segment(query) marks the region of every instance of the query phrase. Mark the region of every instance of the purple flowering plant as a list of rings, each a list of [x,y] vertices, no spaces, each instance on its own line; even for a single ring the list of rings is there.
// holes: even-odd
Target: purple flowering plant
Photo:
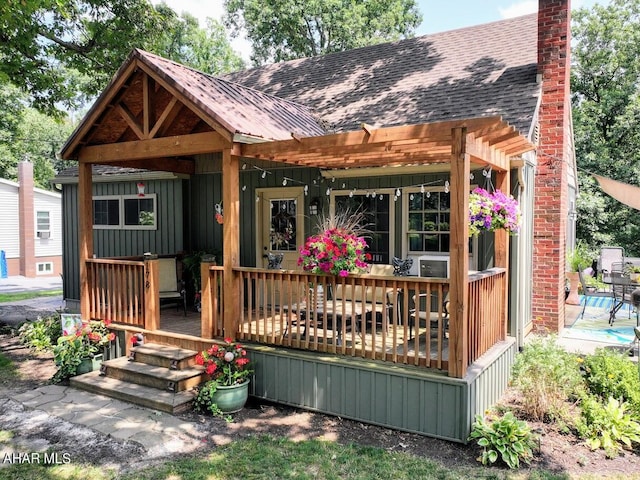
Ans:
[[[487,190],[480,188],[475,188],[470,195],[469,202],[469,232],[470,236],[476,236],[483,231],[494,231],[500,229],[506,229],[510,234],[514,234],[519,231],[521,220],[521,214],[517,200],[510,195],[506,195],[500,189],[491,194]]]

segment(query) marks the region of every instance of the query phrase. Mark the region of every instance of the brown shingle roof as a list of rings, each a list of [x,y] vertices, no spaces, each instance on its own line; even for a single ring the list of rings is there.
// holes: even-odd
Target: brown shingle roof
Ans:
[[[155,67],[155,71],[179,91],[231,132],[268,139],[290,139],[292,133],[304,136],[313,136],[325,133],[314,114],[305,106],[255,90],[228,80],[214,77],[142,50],[137,50],[133,54],[149,65]]]
[[[537,64],[537,15],[526,16],[435,34],[315,57],[289,61],[231,74],[223,77],[255,89],[308,106],[339,131],[355,130],[363,122],[381,127],[493,115],[500,115],[525,135],[529,134],[540,91],[540,84],[536,82]]]

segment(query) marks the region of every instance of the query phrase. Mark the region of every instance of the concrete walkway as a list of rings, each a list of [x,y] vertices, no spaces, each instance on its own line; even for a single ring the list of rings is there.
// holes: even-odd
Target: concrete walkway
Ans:
[[[117,461],[119,455],[118,450],[124,448],[123,455],[136,460],[150,459],[191,452],[202,446],[207,433],[198,431],[198,424],[184,420],[172,415],[136,406],[121,401],[59,385],[47,385],[22,393],[1,392],[0,398],[0,430],[9,430],[13,432],[19,445],[27,451],[44,451],[50,446],[46,440],[53,436],[56,440],[56,450],[74,452],[79,456],[91,458],[91,452],[100,444],[105,450],[102,456],[112,456],[111,462]],[[29,440],[30,432],[36,426],[35,435],[46,444],[34,445],[33,439]],[[4,456],[8,447],[0,443],[0,459]],[[16,450],[15,443],[11,453],[25,453]],[[82,452],[85,447],[90,452]],[[55,435],[47,434],[54,431]]]
[[[0,458],[4,458],[4,453],[19,454],[27,452],[44,451],[51,446],[49,438],[55,438],[57,449],[90,457],[98,444],[108,464],[108,456],[113,463],[121,456],[124,464],[127,458],[134,460],[160,458],[168,455],[191,452],[203,445],[204,432],[198,431],[196,423],[187,421],[166,413],[140,407],[122,401],[60,385],[46,385],[22,393],[6,390],[0,391],[0,430],[11,430],[16,437],[12,447],[0,443]],[[0,304],[0,320],[9,323],[13,320],[24,321],[25,315],[30,316],[65,308],[61,295]],[[18,276],[0,279],[0,293],[30,292],[62,289],[61,277],[47,277],[27,278]],[[16,451],[16,445],[24,451]]]

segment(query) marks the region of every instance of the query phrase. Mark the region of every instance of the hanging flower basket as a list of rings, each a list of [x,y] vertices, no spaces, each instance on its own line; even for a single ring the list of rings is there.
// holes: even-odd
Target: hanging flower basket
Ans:
[[[319,273],[331,274],[346,277],[350,273],[359,273],[365,271],[369,265],[365,262],[371,258],[365,251],[367,244],[364,239],[338,228],[334,228],[308,238],[304,246],[300,248],[300,255],[297,265],[302,266],[303,270],[318,274]]]
[[[521,220],[521,215],[518,202],[510,195],[505,195],[500,189],[491,194],[486,190],[481,188],[477,188],[472,191],[469,200],[469,236],[476,236],[480,233],[486,231],[495,231],[501,229],[505,229],[511,234],[515,234],[519,231]]]

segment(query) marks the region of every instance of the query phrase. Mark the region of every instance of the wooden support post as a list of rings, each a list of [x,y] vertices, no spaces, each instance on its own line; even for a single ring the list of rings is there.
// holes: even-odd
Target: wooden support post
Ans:
[[[223,231],[223,302],[224,306],[223,319],[223,331],[225,338],[235,339],[242,312],[239,302],[239,289],[235,282],[233,274],[233,268],[239,266],[239,252],[240,248],[239,239],[239,157],[232,154],[232,149],[223,149],[222,162],[222,181],[224,216]]]
[[[144,320],[144,329],[154,331],[160,329],[160,311],[159,288],[159,261],[156,259],[145,259],[144,264],[144,307],[145,311]]]
[[[495,266],[505,268],[505,277],[503,297],[504,299],[504,306],[503,319],[501,327],[501,340],[505,339],[507,335],[508,325],[508,309],[509,287],[509,234],[507,230],[501,229],[495,232]],[[510,172],[506,171],[499,171],[496,175],[496,189],[500,190],[507,196],[510,192]]]
[[[88,321],[90,314],[90,290],[92,287],[88,272],[86,261],[93,257],[93,237],[92,168],[91,164],[84,163],[80,162],[78,166],[79,170],[78,198],[79,236],[78,240],[79,248],[80,297],[80,312],[83,319]]]
[[[213,308],[213,299],[215,294],[211,284],[210,267],[213,263],[202,262],[200,267],[201,271],[201,337],[203,338],[212,339],[214,330],[213,325],[213,317],[214,313]]]
[[[470,158],[466,151],[466,128],[453,128],[452,131],[450,195],[451,214],[450,225],[450,321],[449,375],[453,377],[462,378],[466,373],[468,362],[468,320],[469,308],[468,304],[469,234],[468,216],[470,181]]]

